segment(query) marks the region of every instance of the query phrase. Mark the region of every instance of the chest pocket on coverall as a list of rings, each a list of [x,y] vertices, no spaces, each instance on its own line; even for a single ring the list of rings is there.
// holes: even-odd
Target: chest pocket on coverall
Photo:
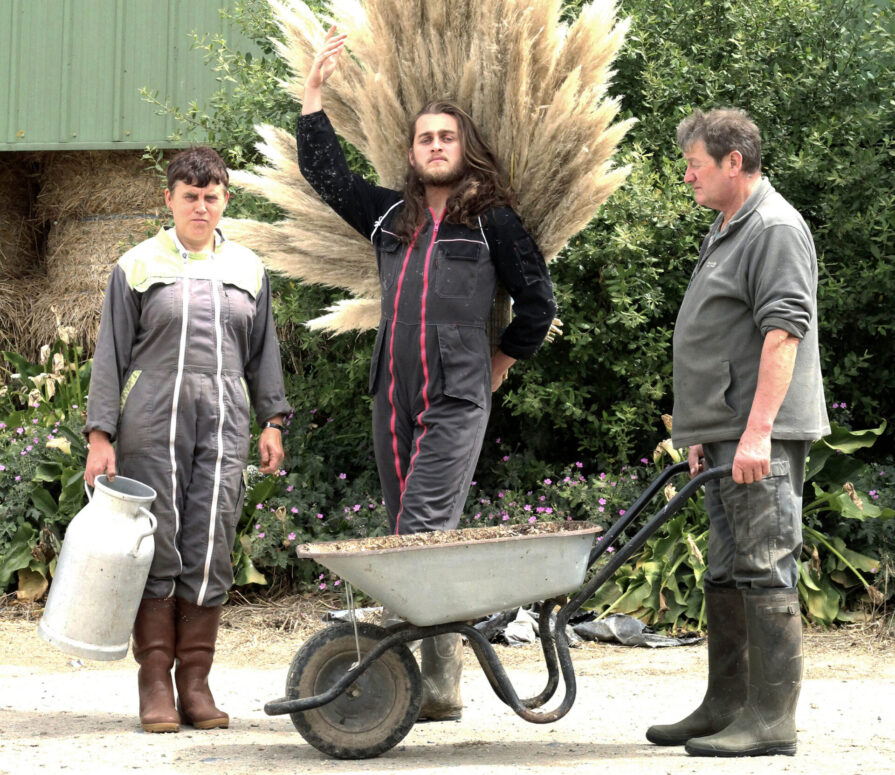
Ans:
[[[144,329],[150,330],[166,326],[175,320],[179,322],[182,316],[182,292],[181,287],[177,285],[175,277],[162,277],[154,279],[152,284],[141,295],[140,327]]]
[[[446,240],[438,243],[438,256],[436,262],[436,270],[435,291],[442,298],[467,298],[475,292],[478,269],[478,261],[483,247],[482,243],[465,240]]]
[[[251,332],[253,325],[256,310],[254,300],[248,292],[237,286],[224,283],[223,289],[226,306],[226,320],[229,327],[242,331]]]
[[[379,264],[379,273],[382,290],[388,290],[394,285],[398,272],[398,268],[404,254],[403,245],[397,236],[381,229],[377,251],[377,257]]]

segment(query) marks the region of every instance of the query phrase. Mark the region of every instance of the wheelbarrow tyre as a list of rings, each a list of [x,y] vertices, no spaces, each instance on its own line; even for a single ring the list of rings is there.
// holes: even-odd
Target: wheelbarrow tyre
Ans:
[[[387,651],[371,664],[346,691],[330,702],[315,709],[290,714],[294,727],[308,743],[326,755],[341,759],[373,758],[391,749],[405,737],[417,720],[421,706],[422,686],[419,668],[410,650],[402,643]],[[326,692],[357,660],[357,648],[353,626],[349,623],[337,623],[313,635],[294,656],[287,678],[286,695],[291,698],[308,697]],[[357,623],[361,658],[389,634],[385,629],[368,623]]]

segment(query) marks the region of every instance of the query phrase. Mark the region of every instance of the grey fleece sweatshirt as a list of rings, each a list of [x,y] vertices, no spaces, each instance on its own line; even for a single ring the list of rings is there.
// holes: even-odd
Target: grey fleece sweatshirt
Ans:
[[[764,178],[722,232],[720,214],[702,244],[699,259],[678,314],[673,341],[674,388],[673,441],[676,447],[738,439],[745,429],[755,393],[764,335],[772,329],[784,329],[800,339],[792,380],[773,427],[772,438],[813,440],[829,433],[819,358],[816,296],[817,262],[812,237],[801,216]]]

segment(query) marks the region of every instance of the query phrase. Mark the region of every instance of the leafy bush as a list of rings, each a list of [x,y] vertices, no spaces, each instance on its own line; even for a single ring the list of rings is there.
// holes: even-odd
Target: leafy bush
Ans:
[[[8,384],[0,388],[0,593],[17,581],[18,596],[35,600],[46,591],[65,528],[85,502],[83,475],[87,449],[81,434],[91,362],[83,360],[81,347],[72,344],[71,332],[63,328],[55,345],[42,348],[40,364],[32,364],[14,353],[3,352],[4,360],[15,369],[8,374]]]
[[[857,432],[835,424],[831,435],[813,444],[806,473],[806,493],[813,493],[813,498],[806,497],[803,503],[804,546],[799,562],[798,590],[804,611],[813,622],[827,625],[839,622],[851,622],[871,615],[885,600],[890,590],[881,591],[873,583],[882,563],[873,545],[862,541],[857,533],[843,528],[844,523],[872,527],[870,533],[895,529],[895,511],[885,505],[892,491],[881,497],[879,488],[863,491],[853,483],[869,481],[879,486],[880,473],[853,456],[856,451],[873,445],[886,426]],[[654,626],[675,628],[692,622],[701,628],[704,618],[702,579],[705,572],[709,524],[700,493],[650,538],[637,558],[621,567],[611,580],[598,589],[586,606],[603,616],[615,612],[630,614]],[[685,458],[685,451],[675,451],[668,442],[657,448],[656,461],[661,465],[667,452],[674,461]],[[666,497],[673,495],[675,490],[666,490]]]
[[[491,425],[528,446],[536,457],[549,461],[587,454],[601,459],[623,461],[641,454],[658,440],[662,430],[643,421],[671,408],[670,354],[672,325],[703,235],[715,213],[696,207],[684,185],[674,138],[676,124],[693,109],[738,105],[751,113],[765,136],[763,168],[777,189],[805,216],[814,234],[820,265],[819,310],[823,364],[828,396],[849,401],[857,423],[866,427],[895,414],[891,349],[892,315],[885,302],[895,294],[895,206],[890,187],[895,175],[895,103],[891,99],[891,74],[895,68],[895,13],[892,6],[857,0],[742,0],[738,2],[621,0],[621,13],[632,16],[633,26],[617,63],[614,92],[622,96],[625,111],[638,119],[619,161],[635,165],[632,175],[552,268],[567,335],[513,375]],[[893,444],[891,433],[879,445],[889,454]]]
[[[893,171],[892,132],[895,115],[886,74],[895,69],[893,8],[862,0],[821,0],[717,2],[622,0],[621,13],[632,16],[633,26],[618,61],[614,92],[622,96],[624,112],[639,119],[618,161],[634,165],[632,175],[552,267],[566,334],[529,363],[518,365],[496,398],[488,444],[498,435],[554,469],[581,457],[592,467],[638,458],[663,436],[661,426],[644,421],[671,409],[671,331],[699,244],[715,213],[697,207],[684,184],[674,127],[694,107],[740,105],[754,115],[765,136],[764,168],[776,187],[804,214],[814,232],[820,258],[820,310],[822,353],[829,396],[848,399],[861,426],[892,414],[891,373],[886,343],[891,318],[882,301],[895,290],[892,248],[895,205],[888,190]],[[253,125],[263,121],[292,129],[296,108],[276,84],[285,66],[272,52],[267,36],[276,35],[266,3],[250,0],[236,4],[234,15],[258,44],[254,55],[229,50],[223,40],[199,41],[224,85],[210,114],[167,108],[203,128],[236,167],[256,160]],[[278,283],[278,322],[284,331],[283,356],[294,376],[289,389],[297,404],[322,391],[340,428],[354,426],[366,404],[363,378],[369,358],[369,336],[328,338],[296,326],[332,301],[330,292],[285,281]],[[237,195],[230,214],[274,218],[270,205]],[[370,461],[360,437],[357,459]],[[570,17],[578,13],[581,1],[566,6]],[[352,165],[364,170],[364,161],[352,152]],[[880,446],[891,452],[891,435]]]

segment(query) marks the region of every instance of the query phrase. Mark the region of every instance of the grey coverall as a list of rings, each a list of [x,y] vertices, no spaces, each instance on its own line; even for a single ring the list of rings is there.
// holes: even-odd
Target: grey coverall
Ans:
[[[500,347],[508,355],[518,359],[532,356],[547,334],[556,310],[550,279],[541,253],[511,208],[496,208],[480,216],[476,229],[441,220],[441,215],[430,213],[409,246],[389,229],[402,204],[401,193],[373,185],[350,172],[328,118],[322,111],[298,118],[299,163],[303,175],[322,198],[355,229],[370,238],[376,250],[381,288],[381,321],[372,358],[369,388],[374,395],[373,430],[376,459],[392,531],[403,534],[456,528],[479,456],[491,405],[491,356],[486,326],[499,278],[513,298],[514,319],[502,335]]]
[[[224,602],[232,580],[231,552],[244,496],[243,473],[249,454],[249,397],[259,419],[288,413],[267,275],[259,259],[250,251],[224,239],[218,231],[213,254],[189,254],[177,241],[173,230],[161,232],[127,252],[113,269],[107,289],[92,370],[85,435],[95,428],[106,432],[116,442],[117,472],[151,486],[158,493],[152,511],[158,520],[154,555],[144,597],[167,597],[173,594],[197,605],[214,606]]]

